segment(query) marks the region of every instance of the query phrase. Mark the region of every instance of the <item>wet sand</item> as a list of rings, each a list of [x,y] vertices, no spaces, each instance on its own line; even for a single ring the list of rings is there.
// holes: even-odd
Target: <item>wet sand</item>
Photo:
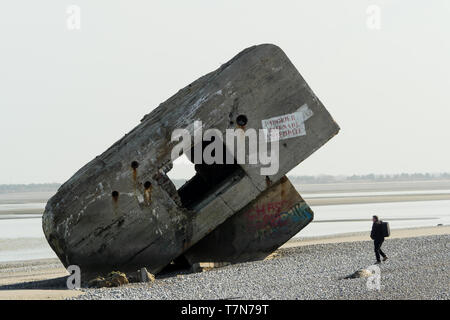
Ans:
[[[10,262],[0,263],[0,300],[58,300],[76,296],[83,293],[77,290],[67,290],[65,283],[68,273],[58,259],[40,259],[36,260]]]
[[[300,238],[291,239],[280,248],[288,248],[302,246],[332,243],[340,243],[362,241],[371,241],[369,236],[370,232],[360,232],[356,233],[351,233],[318,237],[310,237],[302,239]],[[397,229],[391,230],[391,236],[386,240],[392,239],[407,238],[427,236],[438,235],[443,235],[450,234],[450,226],[438,226],[434,227],[423,227],[419,228]]]

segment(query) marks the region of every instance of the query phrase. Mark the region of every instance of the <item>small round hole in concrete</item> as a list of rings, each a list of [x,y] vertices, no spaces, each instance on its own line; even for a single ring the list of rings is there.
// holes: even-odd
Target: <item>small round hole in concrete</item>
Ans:
[[[133,169],[137,169],[139,167],[139,163],[137,161],[133,161],[131,164],[131,166]]]
[[[244,115],[239,115],[236,119],[236,123],[240,126],[245,126],[247,124],[248,120],[246,116]]]
[[[119,192],[117,191],[113,191],[111,195],[112,195],[113,199],[117,200],[116,199],[118,198],[119,194]]]
[[[150,181],[146,181],[144,184],[144,188],[147,189],[149,189],[151,186],[152,185]]]

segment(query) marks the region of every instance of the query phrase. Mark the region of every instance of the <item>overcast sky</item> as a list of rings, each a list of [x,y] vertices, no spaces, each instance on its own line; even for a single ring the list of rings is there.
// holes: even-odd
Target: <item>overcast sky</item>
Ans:
[[[364,0],[252,1],[109,1],[16,0],[0,2],[0,183],[64,182],[77,170],[136,126],[142,117],[183,87],[204,74],[217,68],[244,48],[260,43],[274,43],[282,48],[341,127],[341,132],[312,156],[290,172],[294,174],[346,174],[450,171],[450,0],[424,0],[368,1]],[[81,10],[81,30],[67,28],[67,6],[77,4]],[[380,7],[380,29],[374,29],[373,11],[366,12],[370,4]]]

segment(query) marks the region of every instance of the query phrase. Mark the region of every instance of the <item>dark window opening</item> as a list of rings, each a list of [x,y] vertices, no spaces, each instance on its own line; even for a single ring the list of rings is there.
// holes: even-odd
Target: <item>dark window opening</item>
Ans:
[[[188,209],[193,209],[205,200],[217,193],[221,191],[221,189],[241,179],[245,174],[241,166],[237,164],[236,160],[230,164],[226,164],[227,152],[225,145],[223,145],[223,164],[209,164],[203,163],[194,165],[195,171],[195,175],[180,188],[178,190],[182,205]],[[212,141],[203,141],[202,146],[203,150]],[[192,161],[192,155],[194,148],[192,148],[190,152],[192,153],[186,156]],[[206,201],[204,204],[208,203],[210,201]]]
[[[166,174],[170,179],[177,189],[178,189],[182,186],[196,174],[194,167],[194,165],[188,158],[185,154],[183,154],[173,161],[173,165],[171,169]]]

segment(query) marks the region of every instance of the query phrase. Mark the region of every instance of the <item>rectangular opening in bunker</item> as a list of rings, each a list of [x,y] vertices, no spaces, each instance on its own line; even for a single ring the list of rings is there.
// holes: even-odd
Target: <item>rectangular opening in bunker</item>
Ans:
[[[197,208],[201,203],[200,207],[205,205],[214,198],[215,193],[241,179],[245,174],[240,165],[239,166],[234,158],[234,163],[226,164],[227,148],[223,144],[223,159],[222,164],[214,163],[209,165],[205,163],[198,164],[194,164],[192,155],[195,147],[190,149],[190,153],[186,155],[184,154],[174,161],[172,170],[168,172],[168,176],[177,187],[178,194],[184,207],[188,209],[192,209]],[[180,181],[174,178],[184,175],[191,178],[180,187]],[[209,141],[202,141],[202,151],[211,142]]]
[[[180,155],[174,162],[173,160],[173,166],[171,170],[167,174],[167,175],[175,186],[177,190],[182,186],[189,180],[195,176],[196,172],[193,164],[188,158],[185,154]]]

